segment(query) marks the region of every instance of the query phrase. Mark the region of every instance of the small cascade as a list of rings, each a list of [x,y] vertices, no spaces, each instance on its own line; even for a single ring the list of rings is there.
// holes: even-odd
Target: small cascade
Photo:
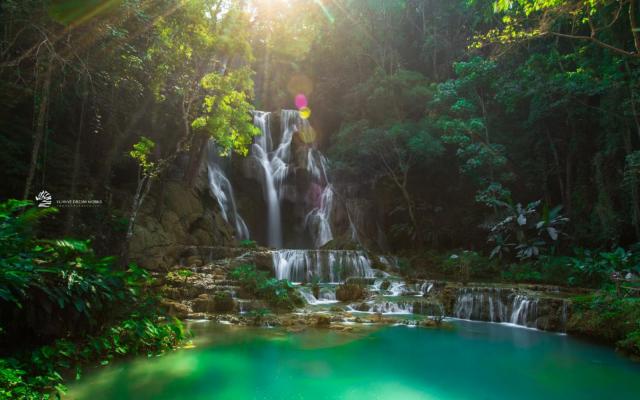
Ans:
[[[404,293],[406,292],[406,286],[404,282],[403,282],[393,281],[395,282],[391,282],[390,286],[388,287],[387,292],[384,296],[400,296]]]
[[[531,299],[526,296],[522,295],[516,295],[513,301],[511,317],[509,322],[518,325],[529,326],[533,322],[534,325],[537,317],[537,307],[538,299]]]
[[[530,327],[536,327],[538,316],[538,299],[529,296],[525,294],[517,293],[513,290],[509,289],[504,290],[500,288],[483,288],[466,288],[461,290],[457,296],[453,311],[453,316],[462,319],[512,323],[512,324]]]
[[[362,215],[361,209],[357,207],[352,207],[352,202],[346,201],[345,206],[346,212],[349,224],[350,236],[351,241],[363,247],[362,243],[361,243],[357,225],[358,221],[358,216]]]
[[[307,304],[314,305],[331,304],[339,302],[336,299],[335,292],[328,288],[321,288],[319,292],[319,296],[316,298],[310,288],[305,286],[301,286],[297,289]]]
[[[426,294],[430,293],[434,286],[434,283],[429,281],[424,281],[420,287],[419,292],[423,294],[423,295]]]
[[[566,330],[567,323],[568,319],[568,309],[569,303],[567,300],[563,300],[562,305],[561,313],[561,317],[562,331],[565,332]]]
[[[297,289],[299,294],[303,297],[307,304],[316,304],[317,300],[309,288],[305,287],[300,287]]]
[[[272,257],[275,274],[277,279],[287,279],[292,282],[310,282],[315,279],[325,283],[337,283],[345,280],[350,277],[373,278],[373,272],[370,261],[364,252],[344,250],[303,250],[294,249],[290,250],[277,250],[272,252]]]
[[[389,301],[384,301],[382,302],[371,302],[348,306],[347,309],[353,312],[358,312],[388,314],[413,314],[413,303],[404,301],[397,302]]]
[[[379,261],[388,268],[386,269],[392,270],[396,270],[398,269],[399,261],[397,257],[393,256],[379,256]]]
[[[246,239],[250,238],[247,226],[242,218],[239,214],[235,202],[232,185],[226,176],[221,166],[219,152],[214,140],[208,141],[207,156],[207,167],[209,187],[213,196],[218,202],[224,220],[233,226],[239,239]]]

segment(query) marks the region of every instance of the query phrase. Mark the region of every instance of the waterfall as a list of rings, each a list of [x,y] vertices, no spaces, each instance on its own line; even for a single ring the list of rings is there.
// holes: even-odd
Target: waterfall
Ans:
[[[234,228],[237,236],[241,239],[249,239],[249,231],[244,221],[238,212],[235,202],[232,186],[220,165],[219,154],[217,147],[214,140],[209,140],[207,150],[207,167],[209,187],[213,196],[217,201],[221,211],[222,216],[226,222],[230,223]]]
[[[307,171],[312,179],[312,183],[308,193],[311,198],[311,204],[312,208],[307,214],[305,218],[305,226],[309,231],[314,243],[315,248],[320,248],[333,239],[333,235],[331,227],[331,214],[333,209],[334,193],[333,187],[329,182],[327,174],[327,165],[326,158],[317,149],[309,148],[307,152]]]
[[[256,138],[251,151],[252,158],[256,160],[262,172],[261,177],[262,190],[267,208],[267,243],[270,247],[277,248],[283,247],[282,211],[280,203],[284,196],[286,187],[286,182],[290,175],[295,170],[292,160],[292,149],[293,137],[296,132],[310,131],[311,127],[308,121],[300,117],[299,110],[280,110],[281,137],[277,147],[270,129],[271,113],[262,111],[254,111],[254,125],[260,129],[262,135]],[[315,248],[320,248],[333,239],[333,235],[331,227],[331,216],[334,200],[334,190],[328,178],[327,160],[321,152],[310,144],[306,152],[306,170],[310,178],[310,185],[307,191],[307,206],[304,227],[309,232]]]
[[[270,153],[273,146],[273,141],[270,130],[270,120],[271,112],[254,111],[254,123],[260,130],[262,135],[256,138],[255,142],[252,147],[252,155],[258,162],[261,167],[263,173],[261,182],[264,196],[267,207],[267,244],[272,247],[282,247],[282,238],[281,215],[279,197],[276,187],[276,175],[283,175],[282,168],[286,169],[286,164],[274,154]]]
[[[364,247],[362,244],[358,230],[358,226],[361,222],[362,218],[362,210],[357,205],[353,208],[353,202],[347,200],[345,203],[345,208],[349,224],[350,236],[351,241],[358,244],[360,247]]]
[[[458,318],[472,320],[478,320],[494,322],[505,322],[528,327],[535,327],[538,319],[538,299],[530,297],[524,294],[520,294],[516,293],[512,290],[505,290],[498,288],[464,288],[458,295],[453,310],[453,315]]]
[[[568,319],[568,301],[564,300],[563,300],[562,304],[561,315],[562,331],[566,331],[566,327]]]
[[[277,250],[272,253],[272,257],[275,274],[277,279],[287,279],[292,282],[310,282],[314,279],[327,283],[338,283],[349,277],[373,277],[373,272],[370,261],[364,252],[344,250]]]
[[[333,198],[334,194],[331,185],[329,185],[324,188],[321,195],[319,207],[312,209],[305,218],[305,224],[309,230],[313,239],[315,248],[320,248],[334,238],[333,237],[330,223],[331,213],[333,206]]]

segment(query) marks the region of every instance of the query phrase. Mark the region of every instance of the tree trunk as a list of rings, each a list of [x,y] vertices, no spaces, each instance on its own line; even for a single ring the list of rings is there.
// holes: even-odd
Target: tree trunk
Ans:
[[[82,98],[82,102],[76,141],[75,146],[71,180],[70,199],[75,199],[77,194],[78,178],[80,167],[80,153],[84,124],[86,104],[86,93],[83,89]],[[71,207],[68,211],[65,223],[65,233],[68,235],[72,228],[76,210],[75,208]]]
[[[184,182],[190,189],[194,185],[207,147],[206,145],[209,138],[206,134],[198,134],[193,137],[192,144],[190,149],[188,163],[184,175]]]
[[[136,220],[140,209],[146,196],[150,190],[152,183],[152,178],[144,175],[139,179],[132,206],[126,234],[122,249],[120,260],[120,264],[122,268],[126,268],[129,263],[129,246],[131,238],[133,237]]]
[[[27,176],[23,198],[28,199],[30,195],[31,189],[36,172],[39,154],[43,139],[46,127],[46,118],[48,110],[50,92],[53,70],[53,53],[50,53],[48,59],[45,73],[42,84],[41,95],[36,122],[31,158],[28,175]]]

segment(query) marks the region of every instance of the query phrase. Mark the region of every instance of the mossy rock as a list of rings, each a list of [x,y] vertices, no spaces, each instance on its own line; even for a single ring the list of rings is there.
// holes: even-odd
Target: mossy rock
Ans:
[[[232,296],[230,292],[217,292],[214,297],[214,310],[219,313],[233,312],[235,308],[235,301]]]
[[[368,292],[365,286],[359,284],[349,283],[344,284],[340,285],[336,288],[336,298],[337,300],[345,302],[362,300],[366,298],[368,294]]]

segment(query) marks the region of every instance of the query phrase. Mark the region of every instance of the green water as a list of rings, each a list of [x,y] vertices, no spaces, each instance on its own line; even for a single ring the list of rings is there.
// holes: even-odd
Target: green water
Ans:
[[[192,326],[199,336],[196,348],[151,359],[137,360],[97,370],[85,377],[71,389],[68,398],[81,400],[122,399],[213,399],[217,400],[230,399],[478,399],[640,399],[640,365],[618,355],[608,348],[585,343],[566,336],[494,324],[459,321],[453,330],[436,330],[398,326],[367,330],[357,335],[318,330],[290,334],[274,329],[247,329],[203,323]]]

